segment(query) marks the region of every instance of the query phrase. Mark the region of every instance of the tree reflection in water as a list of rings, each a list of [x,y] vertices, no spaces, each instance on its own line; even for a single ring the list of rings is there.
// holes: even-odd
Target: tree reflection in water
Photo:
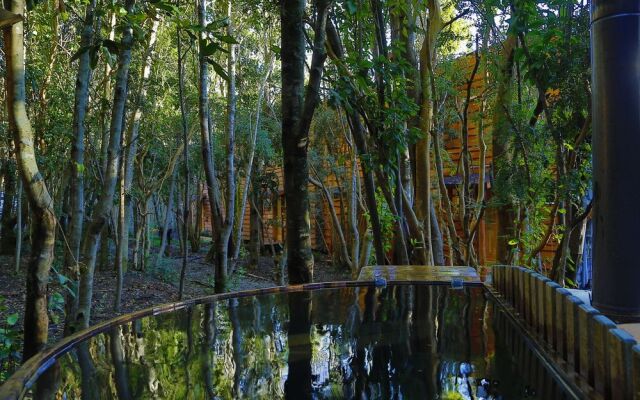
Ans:
[[[442,285],[391,285],[385,288],[360,287],[273,294],[222,300],[134,321],[97,335],[59,360],[58,397],[107,399],[116,398],[184,399],[227,398],[335,398],[478,399],[501,395],[505,398],[532,398],[532,393],[540,393],[540,398],[559,397],[557,386],[492,302],[480,286],[457,289]]]

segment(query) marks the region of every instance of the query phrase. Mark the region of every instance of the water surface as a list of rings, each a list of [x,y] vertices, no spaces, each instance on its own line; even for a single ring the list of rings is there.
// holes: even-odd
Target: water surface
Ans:
[[[477,285],[458,289],[443,285],[392,285],[385,288],[354,287],[262,295],[221,300],[193,306],[169,313],[146,317],[110,329],[89,339],[58,360],[57,398],[121,399],[302,398],[410,399],[543,399],[565,398],[558,385],[483,288]]]

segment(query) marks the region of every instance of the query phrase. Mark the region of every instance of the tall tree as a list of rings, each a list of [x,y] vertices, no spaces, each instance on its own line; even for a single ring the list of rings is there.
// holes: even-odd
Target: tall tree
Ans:
[[[79,263],[85,204],[84,193],[85,188],[84,179],[85,163],[84,158],[85,120],[89,99],[89,89],[91,78],[91,59],[90,52],[86,50],[91,46],[94,39],[94,17],[96,5],[96,0],[91,0],[86,7],[80,43],[81,51],[78,60],[78,69],[75,87],[73,130],[73,138],[70,163],[70,221],[66,233],[68,245],[65,249],[65,256],[64,263],[67,276],[78,282],[80,272]],[[67,294],[65,302],[66,312],[65,331],[69,332],[70,323],[76,311],[78,297],[76,292],[75,295]]]
[[[146,105],[149,81],[154,57],[154,49],[157,38],[157,33],[160,22],[160,16],[155,15],[151,17],[151,25],[143,61],[140,87],[136,94],[125,140],[126,152],[123,157],[122,180],[121,204],[119,210],[119,238],[116,251],[116,269],[118,276],[115,305],[115,310],[119,309],[123,280],[123,276],[126,266],[128,257],[129,229],[132,218],[132,196],[131,192],[134,173],[134,163],[136,158],[139,139],[139,133],[143,110]]]
[[[93,281],[97,252],[103,228],[109,221],[113,207],[113,199],[115,192],[122,150],[120,146],[128,89],[129,72],[133,42],[133,32],[131,20],[127,18],[124,24],[122,36],[119,47],[118,63],[110,127],[109,144],[107,158],[107,166],[104,178],[104,185],[98,198],[98,202],[94,209],[91,221],[88,227],[83,249],[83,257],[84,269],[81,277],[79,293],[79,304],[75,322],[81,327],[89,327],[93,289]],[[127,13],[131,14],[135,4],[135,0],[126,0],[125,7]]]
[[[52,199],[36,162],[33,131],[27,114],[25,84],[24,24],[21,20],[3,31],[4,46],[6,62],[6,83],[9,126],[16,146],[15,152],[19,174],[29,202],[32,214],[32,247],[26,282],[26,299],[24,319],[24,331],[23,360],[28,359],[42,349],[47,344],[48,332],[47,287],[54,248],[56,220]],[[4,8],[17,15],[25,15],[25,0],[4,0]]]
[[[209,110],[209,84],[208,63],[212,62],[209,57],[213,52],[211,39],[207,28],[208,24],[206,12],[206,0],[200,0],[198,4],[198,21],[202,29],[199,42],[199,115],[201,135],[201,149],[211,213],[211,217],[213,228],[213,244],[211,249],[215,266],[215,293],[223,293],[227,287],[227,278],[229,271],[228,261],[229,257],[229,243],[234,224],[235,206],[235,125],[236,103],[236,80],[235,71],[236,65],[235,42],[232,38],[233,30],[231,2],[227,3],[228,24],[227,29],[228,47],[227,72],[225,78],[227,82],[226,159],[226,192],[224,198],[216,175],[211,143],[211,130]]]
[[[313,51],[311,62],[309,81],[305,90],[304,85],[305,49],[304,12],[305,0],[281,0],[281,11],[282,119],[282,138],[284,165],[284,178],[286,209],[286,230],[287,266],[290,284],[298,284],[312,281],[314,260],[311,245],[308,184],[309,180],[308,150],[310,125],[319,100],[320,85],[327,55],[325,47],[327,18],[331,2],[327,0],[315,0],[315,9]]]

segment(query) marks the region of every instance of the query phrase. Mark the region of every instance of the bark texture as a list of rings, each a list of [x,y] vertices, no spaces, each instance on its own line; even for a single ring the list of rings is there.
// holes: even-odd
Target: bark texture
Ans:
[[[330,2],[325,0],[317,0],[315,10],[313,51],[308,86],[304,89],[305,36],[303,20],[305,4],[305,0],[281,0],[281,54],[282,76],[282,141],[283,147],[286,212],[286,229],[287,265],[290,284],[299,284],[313,281],[313,261],[311,245],[308,185],[309,166],[307,157],[309,140],[309,129],[314,112],[319,100],[320,85],[327,55],[325,45],[327,16]]]
[[[115,192],[121,155],[121,150],[120,146],[128,87],[129,70],[131,59],[131,50],[133,42],[132,26],[126,25],[123,30],[123,35],[121,40],[110,128],[109,143],[103,189],[99,196],[90,224],[87,229],[86,237],[83,247],[83,268],[80,283],[78,310],[75,321],[79,327],[88,327],[90,320],[91,304],[93,293],[93,277],[95,269],[97,252],[100,242],[100,234],[109,221],[113,207],[113,199]],[[131,12],[136,0],[127,0],[125,5],[126,11]]]
[[[24,329],[23,360],[27,360],[46,345],[48,336],[47,289],[48,278],[53,256],[56,222],[52,199],[36,162],[33,131],[27,114],[25,90],[24,23],[18,22],[11,27],[4,29],[3,33],[6,62],[6,81],[9,127],[16,145],[17,168],[30,205],[32,217],[32,247],[26,282],[26,300],[24,318]],[[23,15],[25,10],[25,0],[4,0],[4,8],[16,14]]]

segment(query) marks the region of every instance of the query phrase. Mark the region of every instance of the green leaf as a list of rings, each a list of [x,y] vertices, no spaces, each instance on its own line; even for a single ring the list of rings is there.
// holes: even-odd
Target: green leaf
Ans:
[[[229,77],[223,67],[215,61],[209,58],[207,58],[207,62],[212,65],[213,68],[218,75],[226,81],[229,81]]]
[[[200,39],[199,42],[200,50],[202,54],[206,57],[208,57],[214,54],[216,50],[214,43],[206,43],[204,40]]]
[[[518,240],[516,239],[512,239],[508,241],[508,245],[513,246],[517,245],[518,244]]]
[[[13,326],[17,323],[19,316],[18,318],[18,313],[14,313],[14,314],[9,315],[6,320],[6,321],[9,326]]]
[[[216,38],[225,43],[232,44],[239,44],[239,43],[234,37],[227,35],[214,35]]]

